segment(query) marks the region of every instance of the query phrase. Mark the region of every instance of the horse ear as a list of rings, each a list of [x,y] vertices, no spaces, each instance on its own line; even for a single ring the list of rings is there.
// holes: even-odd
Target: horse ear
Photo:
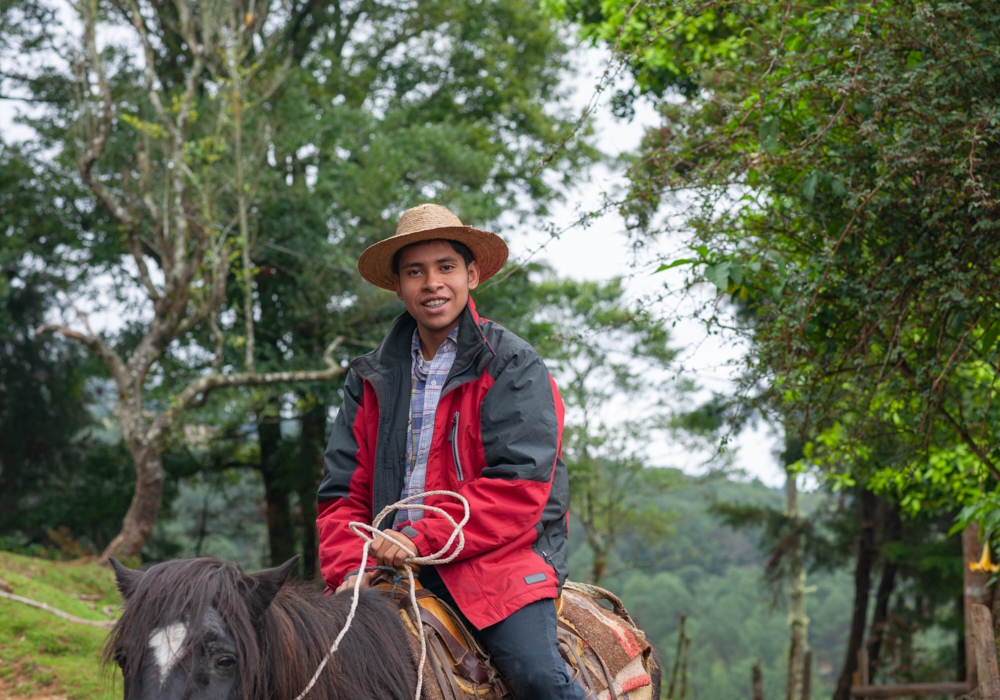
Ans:
[[[114,570],[118,589],[125,600],[129,598],[140,578],[143,576],[144,572],[126,567],[113,557],[109,557],[109,561]]]
[[[285,582],[292,568],[298,561],[300,555],[296,555],[284,563],[276,567],[263,570],[246,577],[248,588],[245,598],[251,613],[254,617],[263,613],[271,603],[281,587]]]

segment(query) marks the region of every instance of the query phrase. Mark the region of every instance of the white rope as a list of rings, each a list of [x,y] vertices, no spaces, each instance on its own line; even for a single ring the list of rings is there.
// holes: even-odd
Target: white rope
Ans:
[[[420,635],[420,657],[417,673],[418,678],[414,700],[420,700],[423,682],[423,671],[426,658],[426,641],[415,591],[415,583],[412,566],[445,564],[454,560],[464,549],[465,540],[463,529],[470,517],[469,502],[458,493],[446,490],[436,490],[417,494],[385,507],[376,517],[371,525],[358,522],[349,522],[349,528],[364,541],[361,559],[361,567],[355,579],[351,608],[344,625],[306,687],[294,700],[302,700],[315,685],[329,660],[337,650],[353,621],[359,601],[361,584],[370,546],[376,538],[388,539],[408,555],[403,565],[409,581],[409,596],[414,616],[414,623]],[[389,513],[403,508],[435,512],[445,518],[453,528],[452,534],[440,550],[427,556],[418,556],[398,541],[386,535],[378,528]],[[415,500],[437,495],[453,497],[462,503],[464,511],[463,519],[458,523],[445,509],[411,502]],[[447,553],[454,543],[454,551]]]

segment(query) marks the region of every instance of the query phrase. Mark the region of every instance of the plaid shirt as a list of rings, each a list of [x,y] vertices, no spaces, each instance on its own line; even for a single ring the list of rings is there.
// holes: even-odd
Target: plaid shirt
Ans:
[[[438,349],[432,360],[426,361],[421,353],[418,330],[414,329],[411,345],[412,356],[410,413],[406,447],[406,471],[401,498],[412,496],[425,490],[428,453],[433,438],[435,415],[445,382],[454,362],[457,351],[457,326]],[[398,511],[396,522],[402,523],[408,520],[414,522],[422,518],[425,512],[417,508]],[[423,503],[421,499],[413,503]]]

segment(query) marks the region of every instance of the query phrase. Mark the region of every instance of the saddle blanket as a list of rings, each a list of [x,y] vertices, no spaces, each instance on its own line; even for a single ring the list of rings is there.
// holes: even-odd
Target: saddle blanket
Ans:
[[[570,664],[574,669],[584,672],[584,687],[595,693],[597,700],[649,700],[653,699],[652,676],[653,664],[652,647],[630,617],[619,599],[610,592],[596,586],[566,582],[558,605],[560,627],[572,633],[573,637],[560,634],[560,640],[579,660],[570,659]],[[611,611],[597,603],[604,599],[614,606]]]

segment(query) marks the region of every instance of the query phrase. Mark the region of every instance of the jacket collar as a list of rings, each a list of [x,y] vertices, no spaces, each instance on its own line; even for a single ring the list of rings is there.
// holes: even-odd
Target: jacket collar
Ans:
[[[405,310],[393,323],[385,337],[375,350],[352,360],[351,366],[360,377],[368,379],[374,376],[383,377],[405,364],[408,369],[412,361],[411,342],[417,321]],[[455,360],[444,391],[449,390],[453,378],[462,378],[471,372],[475,377],[481,375],[489,361],[495,354],[486,339],[482,327],[483,322],[470,295],[468,304],[462,312],[456,339],[458,347]]]

